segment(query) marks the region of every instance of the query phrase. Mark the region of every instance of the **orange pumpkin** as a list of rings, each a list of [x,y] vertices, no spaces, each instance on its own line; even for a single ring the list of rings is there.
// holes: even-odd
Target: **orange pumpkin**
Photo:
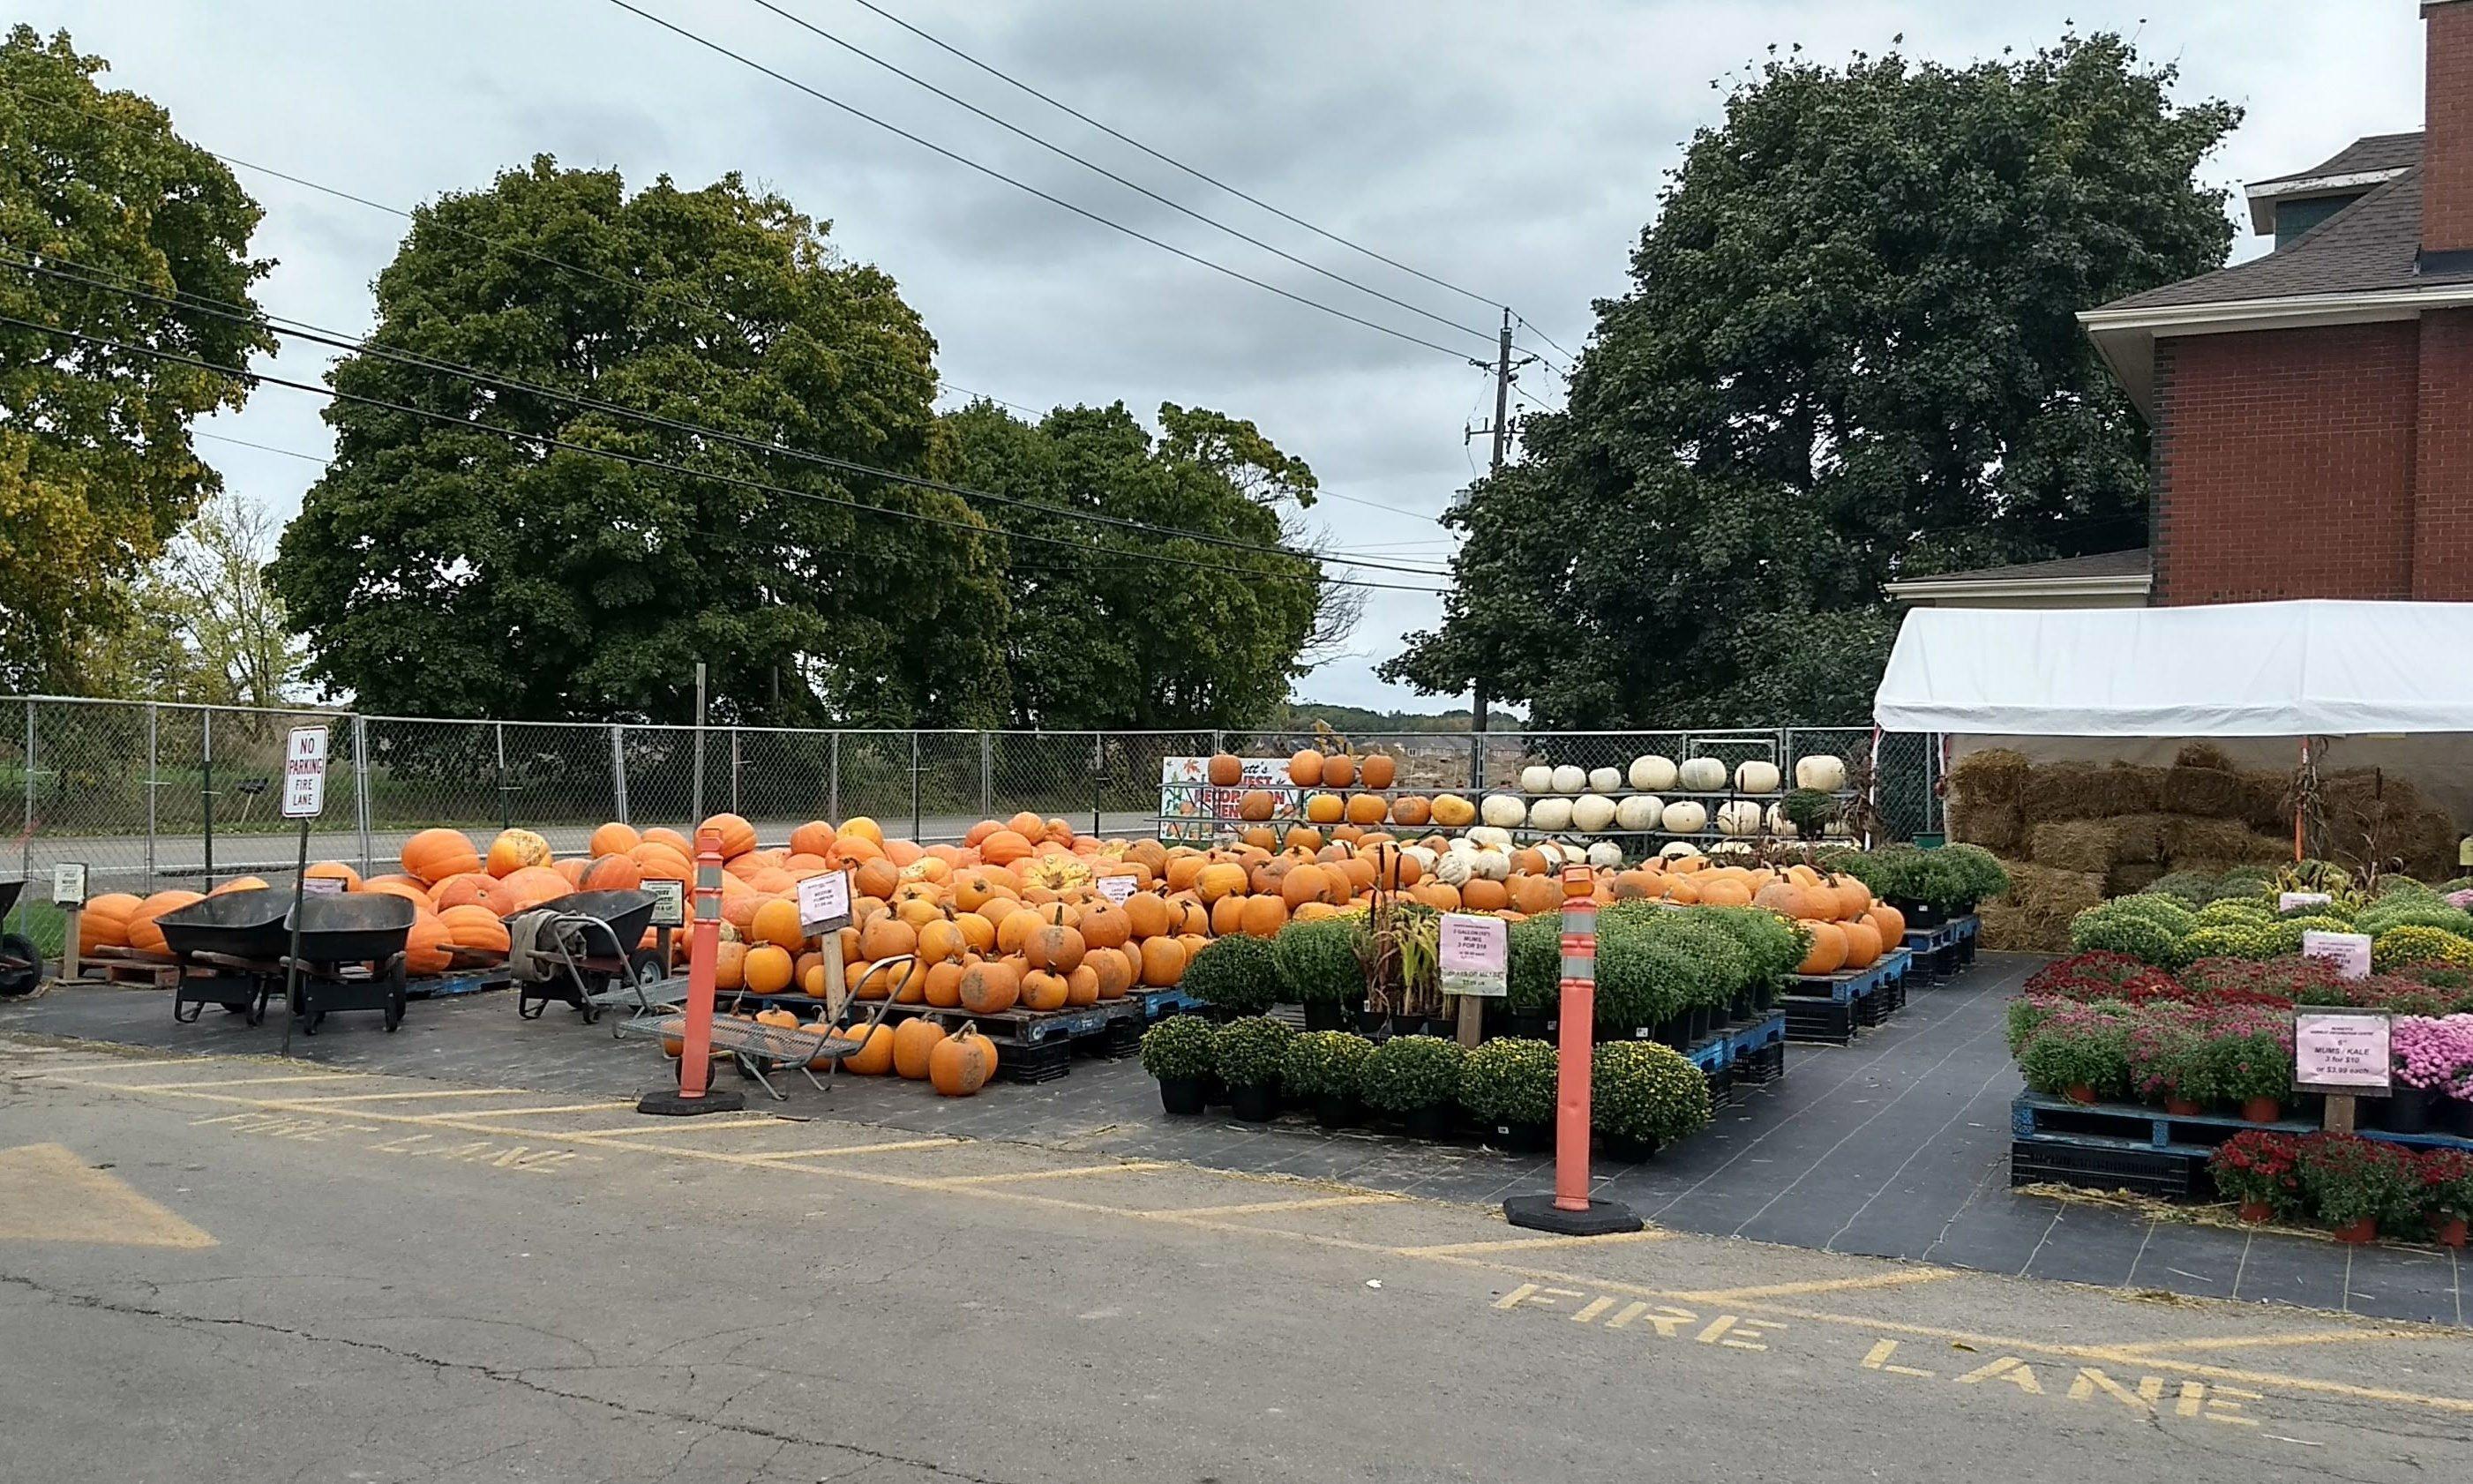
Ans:
[[[131,918],[140,907],[140,898],[127,893],[105,893],[89,898],[81,913],[79,921],[79,946],[81,954],[91,954],[99,948],[117,948],[130,946]]]
[[[1193,882],[1196,893],[1204,904],[1211,905],[1231,895],[1243,893],[1249,885],[1247,874],[1243,867],[1233,862],[1221,861],[1205,866]]]
[[[641,831],[643,844],[663,846],[671,850],[683,859],[692,861],[696,853],[694,843],[683,832],[663,826],[655,826]]]
[[[1287,830],[1284,838],[1284,844],[1286,849],[1297,850],[1309,854],[1323,848],[1323,836],[1319,830],[1306,826],[1294,826]]]
[[[947,1038],[946,1030],[929,1017],[912,1016],[895,1028],[893,1041],[893,1069],[897,1075],[906,1080],[924,1080],[927,1076],[929,1059],[936,1045]]]
[[[1321,753],[1307,748],[1294,754],[1289,761],[1288,774],[1291,783],[1301,787],[1318,786],[1323,780],[1326,760]]]
[[[405,970],[412,975],[424,976],[444,973],[451,965],[452,931],[435,913],[418,913],[406,938],[405,952]]]
[[[1387,802],[1379,794],[1360,792],[1349,795],[1345,802],[1345,816],[1350,824],[1364,826],[1378,826],[1383,823],[1388,813]]]
[[[1178,938],[1164,935],[1142,939],[1140,945],[1140,981],[1145,988],[1172,988],[1180,982],[1188,955],[1184,943]]]
[[[490,874],[502,879],[520,870],[535,867],[548,868],[552,861],[552,852],[545,839],[534,831],[510,828],[502,831],[492,843],[486,860],[486,868]]]
[[[1339,824],[1345,816],[1345,803],[1340,795],[1324,792],[1319,792],[1308,797],[1305,803],[1305,817],[1309,823],[1317,825]]]
[[[583,857],[571,857],[567,859],[555,861],[550,868],[555,871],[573,888],[580,889],[583,874],[590,862]]]
[[[1373,789],[1388,789],[1393,785],[1396,776],[1396,760],[1387,754],[1375,753],[1367,754],[1361,761],[1360,770],[1363,786]]]
[[[1065,975],[1051,970],[1032,969],[1022,974],[1020,1004],[1033,1011],[1051,1011],[1064,1008],[1068,1001],[1070,990]]]
[[[735,991],[742,988],[744,962],[748,951],[744,943],[723,942],[717,945],[715,952],[715,985],[719,990]]]
[[[920,925],[917,930],[917,951],[921,959],[931,967],[959,962],[971,948],[971,943],[955,921],[939,917]]]
[[[630,826],[623,823],[612,822],[597,826],[589,838],[587,851],[593,856],[630,853],[642,843],[642,836]]]
[[[1012,1009],[1020,997],[1021,974],[1015,962],[1004,959],[979,959],[965,964],[956,988],[961,1007],[974,1015],[995,1015]]]
[[[1356,782],[1357,773],[1355,758],[1345,754],[1335,754],[1325,756],[1321,772],[1321,784],[1333,788],[1345,788]]]
[[[1210,782],[1216,787],[1234,787],[1242,780],[1243,766],[1241,759],[1234,754],[1222,753],[1213,754],[1209,760],[1207,776]]]
[[[500,885],[512,911],[519,911],[571,894],[572,885],[553,868],[527,865],[500,878]]]
[[[1866,915],[1880,935],[1885,950],[1902,945],[1907,929],[1903,914],[1885,902],[1876,902]]]
[[[481,870],[481,858],[471,840],[459,830],[441,827],[422,829],[409,838],[401,849],[399,859],[405,872],[426,883],[435,883],[450,876]]]
[[[736,813],[725,812],[711,816],[705,820],[696,832],[699,837],[708,829],[717,831],[720,837],[719,851],[725,861],[756,850],[757,843],[756,831],[752,824]]]
[[[877,1024],[854,1029],[847,1035],[860,1042],[859,1049],[851,1053],[841,1064],[843,1070],[861,1075],[883,1075],[892,1070],[894,1066],[896,1027]]]
[[[1093,974],[1098,998],[1104,1000],[1120,998],[1130,991],[1137,976],[1137,966],[1125,949],[1113,947],[1093,947],[1086,955],[1082,969]]]
[[[438,914],[439,921],[446,926],[450,940],[457,947],[486,953],[505,955],[511,946],[509,933],[499,917],[486,905],[468,903],[444,907]]]
[[[1288,921],[1289,911],[1285,899],[1279,896],[1259,895],[1243,898],[1239,918],[1239,930],[1247,936],[1268,939],[1274,937]]]
[[[156,921],[162,915],[204,899],[201,893],[181,889],[174,889],[156,893],[146,898],[128,916],[129,945],[138,952],[168,958],[170,951]]]
[[[998,866],[1008,866],[1031,856],[1032,847],[1028,838],[1018,831],[1009,828],[999,830],[989,836],[979,849],[983,860]]]
[[[358,872],[343,862],[329,860],[313,863],[302,874],[308,879],[336,879],[344,881],[346,892],[359,891],[364,880]]]
[[[1463,906],[1470,911],[1488,912],[1499,910],[1510,904],[1507,886],[1502,882],[1473,876],[1461,886],[1460,893]]]
[[[959,985],[966,971],[965,964],[957,959],[931,964],[927,969],[924,978],[922,998],[924,1003],[935,1008],[953,1009],[960,1007]]]
[[[227,895],[246,891],[269,889],[269,883],[261,877],[254,875],[243,875],[220,884],[207,893],[209,897]]]
[[[859,945],[862,956],[873,961],[916,953],[918,946],[917,930],[909,923],[891,914],[883,914],[870,919],[860,930]]]
[[[1170,931],[1170,916],[1167,901],[1156,892],[1138,892],[1127,898],[1121,909],[1128,922],[1131,939],[1139,941],[1156,937]]]
[[[497,916],[503,916],[515,910],[512,898],[505,893],[503,883],[484,872],[474,871],[451,876],[433,885],[430,894],[432,900],[442,913],[454,908],[478,905]]]
[[[970,1096],[979,1091],[996,1070],[996,1055],[993,1042],[967,1024],[958,1034],[942,1039],[929,1050],[927,1076],[937,1093],[946,1096]]]
[[[1276,807],[1274,799],[1266,790],[1249,790],[1238,799],[1237,817],[1243,821],[1257,823],[1267,821],[1273,817]]]
[[[1407,828],[1424,827],[1431,818],[1431,801],[1426,797],[1410,795],[1392,800],[1390,805],[1392,823]]]
[[[1048,970],[1058,974],[1070,974],[1081,963],[1087,950],[1087,944],[1079,929],[1062,921],[1045,921],[1034,928],[1024,941],[1023,955],[1032,969]]]
[[[641,867],[632,856],[622,853],[609,853],[594,857],[583,870],[576,883],[581,889],[590,891],[616,890],[634,890],[640,887],[643,877]]]
[[[831,825],[822,821],[809,821],[793,829],[788,842],[790,851],[823,857],[828,855],[838,834]]]
[[[790,988],[793,978],[794,964],[791,954],[782,946],[770,943],[765,943],[747,949],[742,964],[742,983],[748,992],[764,994],[781,993]]]
[[[1869,967],[1880,958],[1883,951],[1881,934],[1866,919],[1853,919],[1837,923],[1849,945],[1845,967],[1852,969],[1861,969]]]
[[[1811,946],[1795,971],[1800,975],[1824,975],[1837,971],[1846,962],[1848,947],[1846,935],[1835,922],[1814,920],[1805,924],[1812,937]]]
[[[1096,1003],[1099,997],[1099,984],[1096,969],[1086,961],[1066,976],[1068,992],[1067,1002],[1068,1008],[1086,1007]]]

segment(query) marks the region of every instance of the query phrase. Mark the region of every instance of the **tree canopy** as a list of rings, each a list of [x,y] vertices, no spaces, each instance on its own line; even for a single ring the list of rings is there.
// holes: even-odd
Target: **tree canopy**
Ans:
[[[240,319],[186,314],[108,286],[74,282],[0,262],[0,316],[232,366],[272,346],[250,291],[272,265],[246,255],[261,212],[219,160],[175,135],[166,111],[133,93],[101,89],[102,58],[78,53],[65,32],[46,39],[20,24],[0,44],[0,257],[38,260],[64,273],[134,278],[157,296],[189,295],[244,312]],[[94,667],[124,645],[120,631],[137,619],[130,585],[222,481],[193,450],[189,423],[200,415],[241,406],[249,387],[240,379],[15,325],[0,326],[0,689],[78,691],[95,684]]]
[[[1264,715],[1282,700],[1333,596],[1312,562],[1270,550],[1289,543],[1281,507],[1310,504],[1316,481],[1304,462],[1282,452],[1251,424],[1209,410],[1163,405],[1156,441],[1121,404],[1056,410],[1034,424],[981,401],[945,419],[960,483],[1030,504],[996,506],[990,517],[1008,537],[1004,564],[1010,617],[1003,634],[1009,724],[1068,730],[1101,727],[1173,728],[1243,724]],[[1175,538],[1058,517],[1049,511],[1069,511],[1186,530],[1214,540]]]
[[[311,644],[312,672],[372,709],[546,719],[630,714],[678,721],[692,711],[694,663],[708,663],[717,715],[766,723],[972,724],[999,710],[1005,597],[996,546],[972,507],[953,495],[835,469],[800,458],[366,353],[341,360],[329,378],[338,392],[444,416],[440,419],[339,399],[327,409],[338,453],[283,537],[271,577]],[[631,197],[616,171],[564,169],[542,156],[479,191],[447,195],[425,208],[376,285],[375,345],[765,443],[905,472],[928,473],[937,439],[931,339],[885,273],[841,259],[823,224],[729,176],[698,191],[660,180]],[[623,464],[581,449],[551,450],[485,429],[518,431],[723,477]]]
[[[1462,693],[1477,680],[1549,726],[1830,723],[1865,715],[1895,624],[1882,586],[1895,577],[2134,547],[2145,538],[2147,432],[2074,320],[2077,310],[2221,265],[2232,239],[2221,193],[2199,187],[2195,171],[2240,117],[2223,102],[2175,103],[2175,68],[2146,65],[2120,36],[2099,35],[1965,68],[1862,56],[1841,68],[1777,59],[1731,94],[1722,123],[1694,135],[1632,258],[1630,293],[1597,304],[1598,324],[1574,371],[1567,411],[1526,420],[1524,460],[1477,485],[1448,518],[1467,531],[1442,626],[1415,635],[1381,673],[1432,693]]]

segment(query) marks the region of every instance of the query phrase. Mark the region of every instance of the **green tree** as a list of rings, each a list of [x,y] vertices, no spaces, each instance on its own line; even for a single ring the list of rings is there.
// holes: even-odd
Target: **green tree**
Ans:
[[[1123,407],[1058,409],[1033,425],[982,401],[945,418],[960,482],[1036,506],[992,506],[990,517],[1010,536],[1005,562],[1011,618],[1003,635],[1012,724],[1060,729],[1105,727],[1167,728],[1241,725],[1261,719],[1281,702],[1335,595],[1314,563],[1274,549],[1295,550],[1281,509],[1311,500],[1314,475],[1248,424],[1207,410],[1163,406],[1157,441]],[[1072,511],[1195,532],[1216,541],[1171,538],[1050,515]]]
[[[969,724],[1000,708],[1004,593],[993,541],[958,497],[834,470],[809,461],[361,353],[340,361],[329,378],[339,392],[444,415],[450,421],[340,400],[328,408],[338,454],[284,534],[271,578],[311,645],[311,672],[371,708],[546,719],[630,714],[677,721],[692,711],[694,663],[707,662],[718,716],[773,723]],[[840,259],[828,227],[732,176],[693,192],[662,180],[630,197],[615,171],[563,170],[547,157],[427,206],[376,285],[377,345],[788,449],[924,474],[936,457],[932,341],[885,273]],[[483,429],[514,430],[797,491],[794,495],[523,443]],[[932,517],[933,525],[832,500]]]
[[[2147,66],[2121,37],[2101,35],[1967,68],[1861,57],[1843,69],[1777,60],[1730,96],[1723,124],[1696,134],[1633,256],[1630,293],[1599,304],[1597,333],[1576,367],[1567,412],[1527,420],[1524,462],[1477,485],[1450,518],[1468,532],[1442,626],[1412,638],[1381,673],[1433,693],[1463,693],[1480,677],[1545,725],[1706,725],[1844,721],[1865,716],[1895,623],[1881,588],[1896,576],[2125,548],[2144,539],[2147,433],[2074,319],[2077,310],[2221,265],[2231,242],[2221,196],[2196,183],[2195,170],[2240,117],[2222,102],[2174,103],[2174,68]]]
[[[272,265],[246,255],[260,211],[218,160],[175,135],[167,112],[135,94],[98,87],[105,60],[78,52],[64,32],[45,40],[22,24],[0,42],[0,255],[140,280],[157,295],[184,294],[248,308],[249,322],[197,315],[0,262],[0,316],[234,366],[273,347],[249,291]],[[200,415],[242,405],[245,381],[11,324],[0,328],[0,689],[87,690],[98,661],[144,638],[120,632],[135,620],[129,586],[221,481],[193,450],[189,423]]]

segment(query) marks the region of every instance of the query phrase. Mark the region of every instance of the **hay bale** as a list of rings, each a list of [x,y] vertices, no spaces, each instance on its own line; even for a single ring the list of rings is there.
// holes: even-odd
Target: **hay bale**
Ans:
[[[2105,875],[2104,887],[2107,897],[2130,896],[2142,892],[2165,875],[2165,868],[2160,864],[2149,862],[2124,862],[2113,867]]]
[[[2165,816],[2153,814],[2121,816],[2109,822],[2115,840],[2114,864],[2161,864],[2166,858],[2163,843]]]
[[[1994,951],[2051,953],[2067,953],[2070,947],[2066,926],[2054,932],[2020,909],[1998,903],[1984,903],[1978,907],[1982,948]]]
[[[1970,795],[1962,796],[1954,791],[1945,802],[1945,822],[1951,841],[1977,845],[2002,855],[2016,854],[2027,842],[2024,810],[2015,798],[2003,802],[1984,802]]]
[[[2291,841],[2254,831],[2238,819],[2167,815],[2162,821],[2163,860],[2175,869],[2218,874],[2240,864],[2271,864],[2291,858]]]
[[[2165,772],[2160,803],[2164,813],[2233,821],[2245,820],[2254,795],[2238,775],[2230,770],[2175,765]]]
[[[2114,840],[2107,822],[2091,820],[2046,823],[2033,826],[2029,833],[2031,862],[2062,871],[2101,874],[2115,863]]]
[[[2005,862],[2010,876],[2010,891],[1997,903],[1984,903],[1978,909],[1985,924],[1986,945],[2059,953],[2069,949],[2069,922],[2078,912],[2104,899],[2104,879],[2101,874],[2068,872],[2024,862]],[[1996,910],[2004,930],[1996,940],[1992,931]]]
[[[2101,767],[2080,763],[2060,763],[2033,768],[2023,798],[2026,821],[2030,825],[2052,822],[2107,818],[2118,815],[2152,813],[2158,806],[2162,770],[2121,763]]]
[[[2405,779],[2371,769],[2355,769],[2330,775],[2322,780],[2322,804],[2326,825],[2320,850],[2347,868],[2362,865],[2374,853],[2391,868],[2398,862],[2408,874],[2429,880],[2444,879],[2456,871],[2458,829],[2446,812],[2430,804],[2418,789]]]
[[[2177,752],[2174,758],[2174,766],[2205,769],[2223,772],[2239,771],[2231,758],[2214,743],[2201,740],[2185,743]]]
[[[1993,748],[1968,754],[1952,764],[1948,776],[1950,801],[1954,807],[1961,798],[1974,807],[2018,806],[2032,770],[2027,755],[2012,749]]]

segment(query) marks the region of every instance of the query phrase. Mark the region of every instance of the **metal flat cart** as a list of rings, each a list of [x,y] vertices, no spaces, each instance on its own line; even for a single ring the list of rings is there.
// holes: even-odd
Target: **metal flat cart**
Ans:
[[[0,933],[0,998],[20,996],[32,993],[41,981],[43,963],[41,952],[29,937],[13,933]],[[0,881],[0,921],[4,921],[14,908],[26,883],[22,880]]]
[[[670,978],[663,952],[637,946],[660,899],[637,889],[575,892],[505,918],[510,937],[508,966],[518,989],[518,1017],[538,1018],[552,1001],[572,1005],[588,1024],[597,1020],[603,1008],[632,1003],[639,1015],[653,1011],[660,1002],[651,992]]]
[[[289,892],[259,888],[212,896],[160,916],[157,922],[180,969],[173,1006],[176,1022],[195,1023],[207,1004],[221,1005],[228,1013],[244,1014],[252,1026],[262,1023],[267,1001],[282,992],[285,973],[283,960],[289,949]]]
[[[390,893],[309,896],[300,902],[299,978],[293,1011],[300,1019],[303,1033],[314,1036],[329,1012],[382,1011],[386,1030],[393,1033],[402,1021],[407,998],[405,943],[418,912],[412,900]]]
[[[819,1090],[828,1090],[825,1080],[817,1078],[816,1066],[823,1065],[828,1078],[886,1019],[892,999],[859,1000],[852,986],[836,998],[827,997],[818,1020],[836,1027],[852,1005],[867,1004],[869,1012],[851,1027],[820,1034],[809,1025],[797,1028],[766,1025],[717,1012],[711,1023],[711,1046],[715,1067],[727,1062],[758,1085],[776,1101],[784,1101],[788,1095],[775,1085],[771,1076],[793,1066]],[[615,1026],[615,1033],[684,1041],[685,1016],[671,1009],[641,1014]],[[909,965],[912,955],[879,961],[858,981],[862,985],[876,972]],[[683,1076],[684,1059],[672,1058],[673,1077]]]

